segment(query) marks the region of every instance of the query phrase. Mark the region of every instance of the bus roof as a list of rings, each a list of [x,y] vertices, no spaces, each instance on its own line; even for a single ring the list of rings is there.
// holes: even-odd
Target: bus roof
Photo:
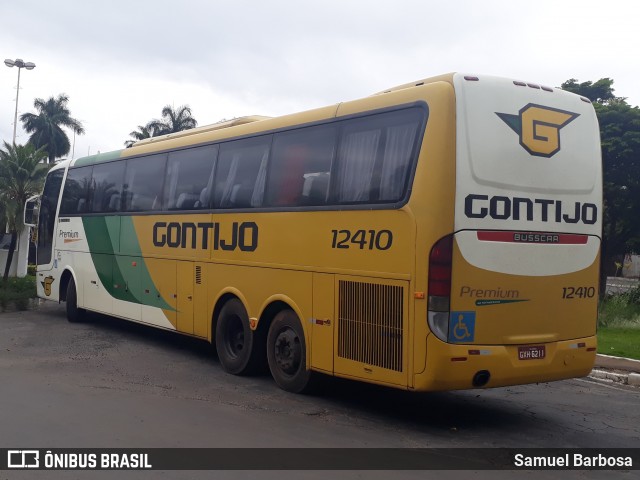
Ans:
[[[252,116],[246,116],[220,122],[213,124],[155,137],[153,137],[136,142],[132,147],[156,145],[162,142],[213,131],[236,126],[243,125],[272,118],[267,116],[254,115]],[[83,166],[115,160],[124,156],[130,149],[120,149],[113,151],[86,156],[78,159],[73,162],[73,166]]]
[[[405,89],[417,86],[421,86],[426,84],[438,82],[445,82],[449,83],[453,85],[453,80],[455,73],[446,74],[419,80],[396,86],[374,94],[374,96],[384,94],[391,92]]]
[[[225,120],[213,124],[186,130],[174,133],[170,133],[165,135],[144,139],[135,143],[135,146],[146,145],[144,144],[155,143],[171,139],[179,138],[187,136],[221,129],[254,122],[272,118],[267,116],[254,115],[235,118],[230,120]]]

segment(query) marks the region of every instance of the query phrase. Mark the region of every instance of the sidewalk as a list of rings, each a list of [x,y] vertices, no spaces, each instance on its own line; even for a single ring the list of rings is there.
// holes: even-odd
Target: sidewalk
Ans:
[[[640,361],[631,359],[598,354],[596,358],[595,364],[590,376],[594,378],[612,381],[634,386],[640,386]]]

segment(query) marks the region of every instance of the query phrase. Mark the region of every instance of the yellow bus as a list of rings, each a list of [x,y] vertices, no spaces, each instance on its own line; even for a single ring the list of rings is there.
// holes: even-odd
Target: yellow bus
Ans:
[[[591,102],[577,95],[532,83],[494,77],[450,74],[402,85],[361,99],[277,118],[249,117],[138,142],[131,148],[63,162],[51,168],[40,201],[38,232],[38,293],[41,298],[65,302],[69,321],[80,321],[89,310],[209,340],[215,346],[222,369],[234,375],[248,374],[268,367],[279,387],[297,393],[308,389],[318,373],[416,391],[480,388],[556,380],[587,375],[595,359],[597,294],[602,208],[600,145],[597,120]]]

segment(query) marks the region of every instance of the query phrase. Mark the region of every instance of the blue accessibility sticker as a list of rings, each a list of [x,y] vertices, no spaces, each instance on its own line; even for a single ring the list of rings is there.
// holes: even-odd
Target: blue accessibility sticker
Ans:
[[[472,311],[453,311],[450,313],[448,341],[451,343],[468,343],[474,341],[475,331],[476,312]]]

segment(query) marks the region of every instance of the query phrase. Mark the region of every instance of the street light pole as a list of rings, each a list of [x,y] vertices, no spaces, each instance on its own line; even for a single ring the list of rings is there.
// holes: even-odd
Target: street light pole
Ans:
[[[13,144],[15,147],[16,137],[17,120],[18,106],[19,93],[20,83],[20,72],[22,68],[26,68],[27,70],[31,70],[35,68],[35,64],[31,62],[25,62],[21,59],[12,60],[10,59],[5,59],[4,62],[7,67],[18,67],[18,74],[15,111],[14,118],[13,140]]]

